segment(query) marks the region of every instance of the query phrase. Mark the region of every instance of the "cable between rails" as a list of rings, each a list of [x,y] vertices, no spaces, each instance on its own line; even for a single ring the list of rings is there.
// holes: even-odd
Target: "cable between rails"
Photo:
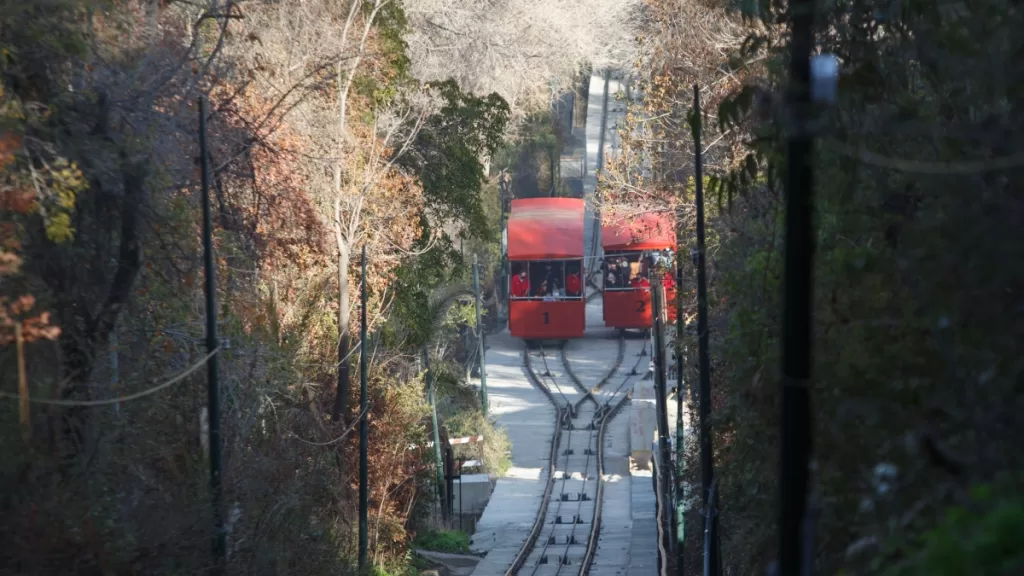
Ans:
[[[603,379],[596,384],[593,388],[588,390],[572,369],[567,352],[566,346],[563,346],[562,356],[563,362],[566,372],[574,383],[584,394],[573,408],[577,411],[588,398],[598,407],[599,403],[593,394],[605,385],[619,369],[624,358],[624,349],[625,347],[624,338],[620,336],[617,356],[613,366],[612,370],[607,373]]]
[[[565,403],[566,407],[572,409],[572,405],[561,388],[561,387],[551,374],[549,366],[547,362],[546,353],[542,345],[539,346],[540,352],[540,356],[544,365],[545,372],[543,376],[549,379],[555,387]],[[527,355],[529,355],[529,351],[527,351]],[[532,371],[532,364],[530,368]]]
[[[579,515],[583,500],[581,499],[577,501],[577,508],[576,512],[573,516],[572,526],[563,556],[567,556],[569,548],[572,544]],[[571,427],[565,454],[566,458],[565,467],[567,469],[572,455],[570,451],[571,447]],[[541,557],[545,554],[548,548],[551,544],[551,540],[554,536],[552,528],[552,538],[548,538],[541,551]],[[592,439],[595,428],[593,421],[588,436],[587,443],[588,447]],[[591,453],[587,453],[584,465],[584,473],[589,466]],[[563,500],[559,499],[555,512],[556,516],[561,511],[561,507]],[[565,564],[560,561],[555,573],[556,576],[561,572],[562,568]],[[536,574],[541,564],[534,564],[531,576]],[[563,470],[563,492],[568,479]],[[582,480],[586,483],[586,476]],[[585,484],[583,485],[584,493],[585,495]]]

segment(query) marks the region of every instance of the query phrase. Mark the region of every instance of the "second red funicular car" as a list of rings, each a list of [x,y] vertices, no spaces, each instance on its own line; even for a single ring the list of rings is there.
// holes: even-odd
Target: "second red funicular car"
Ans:
[[[603,315],[606,327],[625,329],[649,329],[652,325],[651,282],[661,282],[665,289],[667,315],[670,320],[675,320],[675,306],[674,263],[676,244],[676,235],[674,219],[666,215],[655,213],[648,213],[637,216],[607,218],[602,221],[602,245],[604,253],[603,280]]]
[[[528,345],[535,341],[577,338],[583,336],[585,325],[585,305],[582,281],[584,249],[584,200],[571,198],[532,198],[512,200],[507,229],[507,252],[510,265],[509,286],[509,323],[511,335],[526,340]]]

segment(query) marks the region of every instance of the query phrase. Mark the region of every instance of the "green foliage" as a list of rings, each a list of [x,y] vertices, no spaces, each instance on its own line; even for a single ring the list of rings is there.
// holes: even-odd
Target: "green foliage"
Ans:
[[[476,325],[476,319],[475,312],[476,308],[474,300],[468,300],[461,303],[454,303],[448,310],[444,325],[449,328],[455,328],[460,325],[464,325],[474,329]],[[485,315],[487,310],[481,310],[481,315]]]
[[[78,19],[87,15],[88,11],[106,4],[103,0],[41,0],[34,2],[18,2],[14,0],[4,0],[0,5],[0,21],[7,23],[0,45],[1,61],[5,74],[22,74],[24,80],[30,75],[31,63],[53,59],[52,65],[59,65],[66,57],[83,55],[87,49],[86,37]],[[38,75],[32,80],[43,80],[43,75]]]
[[[921,537],[919,546],[911,551],[905,560],[883,572],[887,576],[966,576],[975,574],[998,575],[1021,574],[1024,570],[1024,497],[1019,494],[1004,494],[997,497],[990,486],[984,485],[972,489],[972,498],[967,507],[954,507],[949,509],[940,523]]]
[[[75,208],[77,196],[87,188],[87,184],[82,173],[73,162],[69,164],[65,158],[58,158],[49,172],[50,199],[42,205],[48,206],[45,210],[45,224],[46,236],[52,241],[59,244],[69,241],[73,237],[74,231],[71,218]]]
[[[465,268],[460,254],[447,235],[441,235],[432,247],[428,245],[428,235],[424,234],[414,248],[422,253],[417,256],[406,260],[395,270],[395,323],[388,327],[411,337],[412,346],[421,346],[428,338],[436,319],[430,305],[432,296],[436,291],[461,279]],[[421,222],[429,228],[429,223],[424,215]],[[400,337],[396,332],[391,336]],[[395,345],[402,345],[396,341]]]
[[[422,261],[399,268],[398,285],[399,294],[396,298],[397,312],[394,327],[401,333],[405,340],[402,344],[418,351],[422,346],[441,340],[444,330],[453,328],[454,322],[451,313],[452,306],[464,313],[464,308],[458,306],[457,299],[472,297],[471,287],[457,282],[450,277],[423,282],[415,274],[422,271],[425,277],[431,271]]]
[[[478,396],[472,395],[473,405],[461,407],[458,411],[444,418],[444,425],[449,435],[453,437],[483,434],[485,441],[481,444],[483,451],[483,459],[484,468],[491,474],[502,476],[511,466],[510,452],[511,444],[504,430],[497,427],[494,422],[483,415],[479,408]],[[475,451],[477,448],[468,448]]]
[[[438,565],[423,557],[418,555],[412,554],[409,564],[410,571],[415,571],[416,574],[424,570],[436,569]]]
[[[432,530],[417,535],[412,545],[416,548],[439,552],[457,554],[466,554],[470,553],[469,535],[464,532],[457,530]]]
[[[408,20],[401,3],[393,2],[383,7],[378,13],[375,25],[378,31],[378,39],[383,50],[383,57],[393,76],[389,84],[392,89],[396,89],[404,81],[411,80],[410,68],[411,62],[407,55],[407,44],[404,39],[404,35],[408,30]]]
[[[529,115],[518,129],[520,136],[514,141],[507,142],[495,154],[493,164],[502,168],[509,167],[514,179],[514,187],[518,197],[545,196],[551,194],[552,178],[556,176],[564,143],[556,128],[554,116],[549,109]],[[556,195],[560,183],[555,183]]]
[[[480,199],[480,191],[485,181],[482,158],[493,153],[501,143],[509,118],[509,105],[497,94],[480,97],[463,92],[453,79],[440,82],[433,82],[426,85],[440,96],[442,103],[440,110],[427,119],[410,152],[399,161],[406,167],[418,175],[432,214],[447,222],[454,221],[465,224],[469,236],[490,237],[495,233],[487,224]]]
[[[65,76],[65,67],[73,59],[82,56],[86,49],[84,32],[76,20],[82,16],[92,3],[60,0],[46,0],[32,3],[4,1],[0,6],[0,19],[4,24],[4,32],[0,39],[0,69],[4,77],[0,89],[0,129],[3,139],[17,137],[22,143],[15,162],[7,172],[10,193],[19,194],[24,190],[34,191],[31,212],[37,215],[33,222],[33,226],[42,226],[49,241],[59,244],[69,242],[74,234],[73,217],[78,196],[89,186],[82,172],[74,161],[68,161],[66,145],[59,150],[43,143],[56,137],[59,129],[56,101],[63,96],[64,87],[59,84]],[[25,145],[22,137],[30,136],[31,145]],[[40,105],[40,100],[46,101],[47,106]]]
[[[376,106],[385,106],[398,98],[404,88],[414,85],[415,81],[411,74],[411,63],[407,54],[407,44],[403,37],[408,28],[408,19],[400,2],[389,2],[378,11],[373,24],[377,34],[377,51],[372,55],[376,70],[370,69],[357,72],[354,78],[352,88],[355,93],[370,101]],[[363,17],[369,17],[373,9],[373,2],[365,2],[363,6]]]
[[[816,504],[821,507],[816,570],[826,573],[949,574],[1020,574],[1021,499],[1012,495],[978,499],[945,513],[970,482],[983,482],[1024,469],[1017,444],[1024,431],[1019,422],[1022,324],[1007,311],[1019,308],[1020,269],[1005,264],[1023,257],[1021,243],[1010,240],[1024,215],[1013,191],[1021,188],[1020,170],[995,170],[989,163],[1021,149],[1023,77],[1012,62],[1021,45],[1015,34],[1024,18],[1010,3],[994,0],[961,10],[930,2],[888,3],[855,0],[819,6],[816,51],[837,54],[841,63],[837,103],[810,108],[815,139],[814,166],[813,405]],[[777,513],[778,385],[785,214],[786,135],[795,128],[784,100],[790,39],[777,25],[788,17],[786,3],[738,0],[728,3],[749,21],[761,20],[723,65],[738,82],[716,109],[716,122],[704,121],[704,141],[740,135],[746,141],[712,148],[706,161],[708,216],[714,438],[722,493],[722,545],[726,572],[761,573],[773,552],[776,536],[767,530]],[[883,496],[864,479],[878,462],[889,462],[901,472]],[[892,555],[875,553],[875,564],[847,550],[866,541],[899,542]],[[688,141],[653,161],[674,162],[693,153]],[[944,448],[940,455],[920,438],[931,434]],[[678,103],[651,114],[680,112]],[[690,115],[691,135],[699,120]],[[948,474],[956,465],[968,471]],[[969,161],[985,166],[967,170]]]
[[[399,567],[390,570],[384,566],[376,565],[371,566],[369,570],[370,576],[417,576],[419,572],[412,564],[403,567]]]
[[[435,234],[431,222],[438,218],[441,223],[455,223],[464,227],[462,243],[474,238],[491,244],[496,232],[496,224],[491,212],[494,208],[484,203],[485,177],[481,157],[494,153],[502,140],[509,117],[509,108],[499,95],[493,94],[482,98],[463,92],[453,80],[428,84],[442,99],[443,103],[439,111],[427,119],[412,149],[400,161],[405,168],[418,174],[429,206],[428,212],[421,215],[420,224],[424,232],[414,247],[420,254],[403,262],[396,272],[396,313],[404,333],[419,334],[412,340],[422,343],[435,321],[431,306],[431,297],[441,287],[469,281],[469,273],[462,255],[455,245],[454,239],[446,233]]]

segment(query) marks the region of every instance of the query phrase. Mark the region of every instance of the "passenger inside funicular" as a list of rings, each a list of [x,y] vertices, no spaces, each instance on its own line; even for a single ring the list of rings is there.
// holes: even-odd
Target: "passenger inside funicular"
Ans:
[[[605,272],[605,290],[620,291],[650,288],[650,275],[656,271],[661,272],[661,282],[667,288],[672,288],[675,284],[672,271],[673,267],[673,252],[667,249],[663,251],[641,251],[610,254],[606,255],[604,264]]]
[[[513,265],[513,275],[510,284],[510,297],[514,299],[528,298],[530,293],[530,285],[526,266],[522,265]]]
[[[631,279],[631,286],[634,288],[650,288],[650,283],[647,277],[647,273],[641,273]]]
[[[510,298],[515,299],[528,299],[550,301],[580,299],[582,292],[582,282],[580,272],[581,267],[579,261],[554,261],[541,261],[513,263],[510,284]]]
[[[578,263],[572,262],[567,265],[567,268],[565,291],[567,297],[581,297],[582,283],[580,273],[580,267]]]
[[[632,290],[633,279],[640,274],[642,266],[642,252],[629,252],[625,253],[609,254],[605,256],[605,290]]]
[[[535,277],[541,278],[541,283],[535,295],[547,299],[548,297],[555,298],[561,297],[564,284],[563,279],[564,273],[561,262],[546,262],[534,263],[535,269],[540,271]]]

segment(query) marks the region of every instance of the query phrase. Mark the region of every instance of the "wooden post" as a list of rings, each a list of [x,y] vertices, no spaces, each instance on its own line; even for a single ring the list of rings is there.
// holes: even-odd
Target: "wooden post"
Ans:
[[[31,441],[31,427],[29,393],[27,379],[26,367],[24,355],[24,340],[21,322],[15,322],[15,329],[16,348],[18,377],[19,399],[19,420],[22,427],[22,433],[25,441]]]

